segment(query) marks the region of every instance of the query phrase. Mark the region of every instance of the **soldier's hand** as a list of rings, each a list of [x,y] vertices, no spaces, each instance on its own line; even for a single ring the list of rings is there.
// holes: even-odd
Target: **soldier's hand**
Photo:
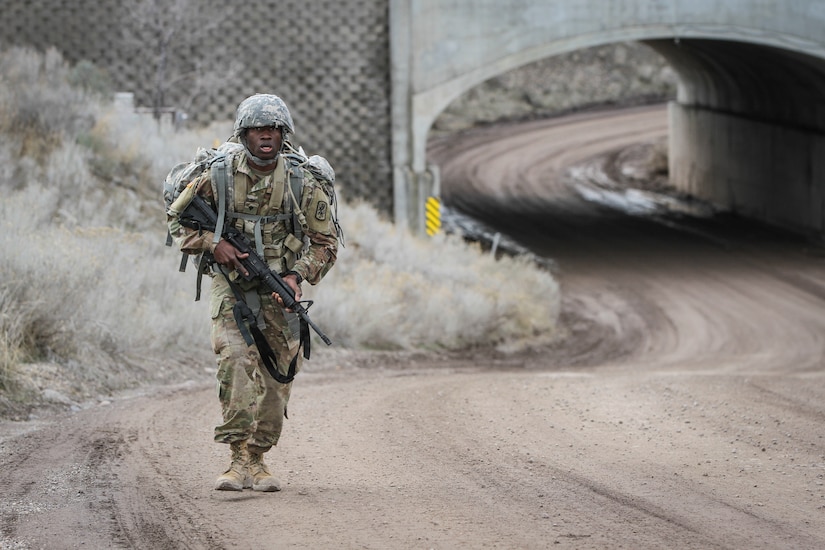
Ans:
[[[249,255],[246,253],[242,253],[226,240],[221,239],[215,249],[213,254],[215,261],[224,266],[237,271],[247,277],[248,272],[242,265],[241,260],[246,259]]]
[[[302,292],[299,284],[298,284],[296,276],[291,274],[283,275],[283,281],[293,290],[296,301],[300,301],[302,296]],[[272,296],[278,303],[282,307],[284,307],[284,303],[280,295],[273,293]],[[291,308],[286,311],[292,312]]]

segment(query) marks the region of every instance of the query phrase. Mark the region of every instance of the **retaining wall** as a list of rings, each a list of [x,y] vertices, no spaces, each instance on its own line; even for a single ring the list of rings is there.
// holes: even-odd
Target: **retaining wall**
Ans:
[[[201,64],[218,68],[240,66],[241,78],[214,83],[195,99],[187,113],[196,122],[233,119],[235,107],[245,97],[257,92],[275,93],[285,99],[295,120],[297,142],[309,152],[326,156],[335,169],[339,186],[347,198],[364,197],[384,212],[392,212],[388,6],[385,0],[266,0],[228,3],[218,0],[134,0],[127,5],[186,3],[202,14],[226,12],[210,21],[208,32],[190,34],[176,46],[168,62],[177,76]],[[27,46],[42,50],[54,45],[69,62],[87,60],[108,71],[119,91],[133,92],[138,105],[151,105],[158,42],[137,24],[123,2],[107,0],[2,0],[3,16],[0,26],[0,46]],[[167,95],[165,103],[172,107],[186,104],[193,81],[185,79]],[[142,37],[140,50],[130,45],[129,36]],[[161,16],[170,17],[171,10],[160,10]]]

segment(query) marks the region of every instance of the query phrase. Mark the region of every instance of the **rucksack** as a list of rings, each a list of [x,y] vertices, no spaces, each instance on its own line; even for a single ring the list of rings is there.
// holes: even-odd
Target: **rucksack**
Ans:
[[[163,182],[162,191],[166,212],[186,187],[190,183],[196,179],[215,162],[227,162],[227,157],[233,153],[242,150],[243,146],[238,143],[226,142],[216,148],[208,149],[202,147],[198,148],[192,160],[179,163],[170,170]],[[196,296],[196,300],[200,300],[200,286],[202,273],[205,268],[202,255],[191,255],[184,252],[181,257],[179,271],[184,272],[190,256],[199,270]],[[172,246],[173,242],[171,234],[167,228],[166,246]]]
[[[213,162],[224,159],[230,154],[244,149],[240,143],[227,142],[216,148],[210,149],[198,148],[193,160],[182,162],[173,167],[165,178],[162,186],[163,198],[167,212],[169,208],[188,184],[200,176]],[[167,246],[171,246],[171,235],[167,236]]]

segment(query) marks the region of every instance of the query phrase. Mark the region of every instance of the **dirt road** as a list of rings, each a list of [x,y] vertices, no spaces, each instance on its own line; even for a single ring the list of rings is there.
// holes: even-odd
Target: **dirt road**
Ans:
[[[440,359],[331,352],[316,359],[297,380],[282,444],[269,461],[284,481],[284,491],[274,494],[215,492],[210,485],[226,463],[226,448],[210,443],[218,410],[208,383],[164,389],[156,395],[115,400],[51,423],[1,426],[1,548],[194,548],[475,548],[825,548],[825,384],[825,255],[822,250],[763,228],[724,218],[702,221],[635,218],[586,204],[562,180],[563,168],[604,150],[665,133],[664,111],[659,108],[586,115],[476,132],[434,147],[433,156],[442,160],[445,199],[507,230],[537,251],[556,259],[564,295],[563,338],[556,347],[506,357],[493,354]]]

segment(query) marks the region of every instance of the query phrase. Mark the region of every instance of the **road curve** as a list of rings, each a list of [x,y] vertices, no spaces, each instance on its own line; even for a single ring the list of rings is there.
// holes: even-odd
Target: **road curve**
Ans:
[[[565,176],[570,166],[586,162],[597,154],[662,137],[667,133],[664,107],[658,106],[580,115],[478,131],[461,140],[450,140],[433,146],[431,153],[441,167],[445,202],[508,233],[533,250],[558,262],[568,315],[618,316],[608,324],[621,342],[609,341],[605,354],[619,354],[636,368],[641,363],[664,367],[724,369],[733,372],[794,374],[821,371],[825,346],[825,277],[822,247],[724,215],[709,219],[686,219],[678,216],[647,218],[612,211],[583,200]],[[590,363],[605,363],[609,358],[589,350],[581,359]]]
[[[560,340],[555,347],[512,355],[479,354],[447,358],[321,350],[297,378],[283,440],[267,461],[285,483],[279,494],[215,492],[211,482],[226,467],[227,449],[210,441],[219,412],[211,383],[196,383],[105,403],[57,420],[0,427],[0,548],[377,548],[576,548],[825,548],[825,471],[823,355],[825,348],[825,255],[798,239],[723,217],[702,221],[635,218],[583,202],[563,180],[565,168],[606,150],[664,134],[663,108],[589,114],[475,131],[432,148],[441,165],[446,198],[556,261],[564,298]]]

